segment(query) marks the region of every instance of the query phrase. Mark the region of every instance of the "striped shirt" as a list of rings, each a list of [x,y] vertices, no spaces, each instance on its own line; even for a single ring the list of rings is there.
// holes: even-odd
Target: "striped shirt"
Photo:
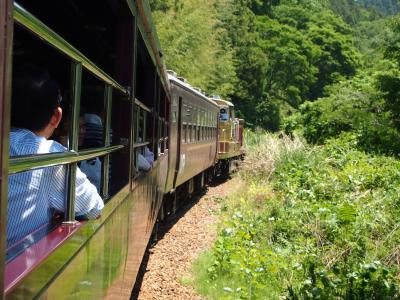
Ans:
[[[64,211],[64,201],[66,194],[66,167],[60,165],[14,174],[9,176],[8,192],[8,208],[7,241],[8,247],[34,231],[44,226],[50,222],[54,211]],[[18,156],[22,155],[51,153],[68,151],[65,147],[56,142],[37,135],[26,129],[20,129],[12,128],[10,134],[10,156]],[[91,219],[97,218],[104,206],[103,202],[94,185],[90,183],[85,174],[77,167],[76,182],[76,197],[75,210],[76,216],[85,216]]]

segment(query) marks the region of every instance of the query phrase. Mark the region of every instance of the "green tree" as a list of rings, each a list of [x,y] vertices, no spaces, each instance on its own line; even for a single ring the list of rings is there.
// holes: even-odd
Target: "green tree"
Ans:
[[[223,43],[226,39],[227,33],[224,28],[219,25],[220,21],[217,8],[215,1],[210,0],[206,1],[193,0],[177,1],[179,0],[169,1],[154,0],[152,5],[155,10],[153,14],[158,31],[159,38],[164,51],[164,55],[167,67],[175,71],[181,76],[187,78],[192,85],[197,86],[211,94],[214,93],[224,96],[233,92],[236,77],[233,62],[233,52],[229,43]],[[227,6],[227,4],[221,1],[218,6]]]

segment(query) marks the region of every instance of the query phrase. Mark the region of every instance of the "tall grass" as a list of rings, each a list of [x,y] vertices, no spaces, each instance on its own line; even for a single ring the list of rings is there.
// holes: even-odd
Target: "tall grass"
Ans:
[[[257,178],[266,181],[270,180],[271,176],[275,171],[277,165],[286,160],[291,156],[296,154],[300,154],[304,151],[306,147],[303,141],[298,136],[290,137],[284,134],[278,135],[261,131],[257,132],[249,131],[245,131],[245,140],[246,158],[242,163],[240,175],[247,180],[253,180]]]

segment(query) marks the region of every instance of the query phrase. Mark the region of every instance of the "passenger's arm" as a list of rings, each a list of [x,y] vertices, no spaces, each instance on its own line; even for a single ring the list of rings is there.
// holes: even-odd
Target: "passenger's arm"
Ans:
[[[150,164],[143,155],[139,153],[138,158],[138,164],[139,170],[148,171],[151,169],[151,165]]]
[[[76,179],[76,188],[75,211],[76,216],[85,216],[90,219],[95,219],[99,216],[104,204],[94,185],[90,183],[85,174],[82,173],[79,168],[77,168]],[[66,166],[55,166],[53,174],[54,178],[53,183],[53,192],[50,196],[51,202],[51,206],[57,210],[64,212],[64,200],[67,195],[65,175],[66,173]]]
[[[149,163],[150,164],[152,165],[154,162],[154,156],[153,152],[151,152],[149,148],[146,145],[145,150],[145,157],[146,159]]]
[[[96,188],[87,178],[85,174],[81,172],[79,168],[77,168],[76,179],[76,190],[75,211],[75,215],[80,216],[86,215],[90,219],[96,219],[100,214],[104,206],[103,200],[98,193]]]

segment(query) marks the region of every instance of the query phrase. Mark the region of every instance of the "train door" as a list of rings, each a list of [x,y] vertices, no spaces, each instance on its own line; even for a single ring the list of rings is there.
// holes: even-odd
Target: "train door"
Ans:
[[[179,97],[178,106],[178,118],[177,123],[178,121],[178,132],[177,137],[178,135],[177,142],[176,161],[176,165],[174,175],[173,187],[175,188],[176,186],[176,182],[181,162],[181,150],[182,138],[181,140],[182,134],[182,109],[183,103],[182,97]]]
[[[181,126],[182,122],[181,118],[182,102],[182,98],[177,95],[174,91],[174,87],[172,87],[172,100],[171,111],[170,134],[170,139],[169,162],[168,175],[166,187],[166,192],[168,192],[175,188],[177,170],[179,170],[179,156],[180,150],[182,129]]]

